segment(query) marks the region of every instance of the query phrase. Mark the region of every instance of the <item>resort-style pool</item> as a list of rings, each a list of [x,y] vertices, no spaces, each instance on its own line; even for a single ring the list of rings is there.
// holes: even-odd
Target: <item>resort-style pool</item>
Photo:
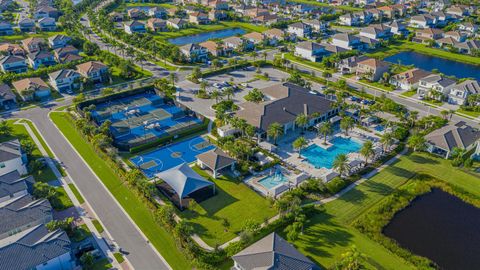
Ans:
[[[289,180],[282,172],[277,170],[277,171],[272,172],[271,174],[259,180],[258,183],[267,189],[271,189],[281,184],[284,184],[288,182]]]
[[[403,247],[416,254],[427,257],[436,263],[440,269],[480,269],[480,256],[477,255],[480,250],[480,208],[473,206],[450,194],[439,189],[433,189],[430,193],[420,196],[411,202],[409,206],[397,213],[388,225],[384,228],[383,233],[387,236],[395,240]]]
[[[359,151],[362,146],[361,142],[355,139],[351,138],[335,137],[330,142],[334,145],[326,149],[323,148],[318,145],[314,144],[308,147],[301,152],[302,156],[306,158],[307,162],[314,166],[316,168],[325,168],[330,169],[333,167],[333,163],[337,155],[342,154],[346,154]]]
[[[221,30],[206,32],[198,34],[179,37],[177,38],[168,39],[169,42],[175,45],[181,46],[186,44],[193,43],[199,43],[212,39],[220,39],[230,37],[239,34],[244,34],[247,32],[246,31],[240,28],[228,28],[230,29],[225,29]]]
[[[480,81],[480,66],[478,66],[450,60],[438,57],[431,56],[411,51],[404,51],[388,57],[383,60],[393,63],[397,63],[399,62],[404,65],[414,65],[415,67],[430,71],[436,69],[442,73],[450,76],[454,76],[458,78],[473,78]]]

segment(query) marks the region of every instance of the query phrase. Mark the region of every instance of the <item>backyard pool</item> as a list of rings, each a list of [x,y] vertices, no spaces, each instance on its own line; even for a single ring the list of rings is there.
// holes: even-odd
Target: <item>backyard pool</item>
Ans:
[[[327,149],[325,149],[316,144],[311,145],[302,151],[302,156],[306,158],[307,162],[314,166],[316,168],[325,168],[330,169],[333,167],[333,163],[337,155],[342,154],[346,154],[354,152],[358,152],[362,146],[361,142],[352,138],[336,137],[330,141],[333,145]]]
[[[169,42],[175,45],[181,46],[186,44],[193,43],[199,43],[212,39],[220,39],[230,37],[239,34],[244,34],[247,32],[246,31],[240,28],[228,28],[230,29],[225,29],[221,30],[206,32],[198,34],[179,37],[177,38],[168,39]]]
[[[187,140],[165,146],[150,152],[136,156],[129,160],[142,171],[147,177],[152,178],[156,173],[167,170],[183,163],[190,163],[195,161],[197,155],[206,152],[215,148],[216,147],[202,137],[198,136]]]
[[[271,172],[271,174],[259,180],[258,183],[267,189],[271,189],[281,184],[284,184],[289,182],[289,180],[281,171],[277,170]]]
[[[399,62],[403,65],[414,65],[415,67],[430,71],[436,69],[442,73],[450,76],[454,76],[458,78],[473,78],[480,81],[480,66],[473,65],[451,60],[410,51],[404,51],[388,57],[383,60],[393,63],[397,63]]]

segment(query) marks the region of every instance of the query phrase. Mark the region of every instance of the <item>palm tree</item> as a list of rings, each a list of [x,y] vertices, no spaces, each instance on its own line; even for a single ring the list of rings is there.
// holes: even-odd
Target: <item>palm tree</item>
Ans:
[[[365,163],[368,163],[368,159],[374,155],[373,144],[371,141],[366,141],[363,145],[361,149],[360,150],[360,154],[365,157]]]
[[[307,115],[305,114],[300,114],[296,117],[295,122],[295,124],[300,127],[302,128],[302,134],[305,128],[308,124],[309,120]]]
[[[417,133],[418,134],[414,134],[408,138],[407,145],[412,148],[413,148],[413,151],[421,150],[424,149],[426,141],[424,137],[421,135]]]
[[[174,87],[175,86],[175,82],[176,82],[178,78],[176,73],[172,72],[171,72],[169,76],[170,76],[171,83]]]
[[[303,136],[298,138],[292,143],[293,148],[297,150],[298,150],[299,158],[301,158],[301,150],[306,147],[308,143],[307,142],[306,140]]]
[[[234,91],[232,87],[227,87],[227,88],[223,90],[225,91],[223,91],[227,98],[227,100],[230,100],[234,93]]]
[[[268,55],[266,51],[263,51],[262,54],[264,58],[265,63],[266,62],[267,58]]]
[[[284,131],[284,129],[282,125],[280,123],[274,122],[269,126],[267,130],[267,134],[268,136],[273,138],[274,139],[274,143],[276,146],[277,142],[277,138],[282,135],[283,135]]]
[[[250,55],[253,59],[254,63],[256,59],[257,56],[258,58],[258,53],[256,51],[252,51],[250,54]]]
[[[324,136],[324,144],[326,144],[327,136],[333,132],[333,128],[330,122],[329,121],[325,121],[324,123],[323,121],[318,129],[318,132]]]
[[[381,144],[382,142],[383,147],[382,147],[384,152],[393,144],[394,138],[393,133],[389,132],[387,132],[383,134],[380,140]]]
[[[218,101],[221,96],[221,94],[216,88],[215,91],[214,89],[210,95],[212,99],[213,97],[215,100],[215,104],[218,104]]]
[[[337,171],[341,176],[343,175],[350,170],[350,167],[348,163],[348,159],[346,154],[340,154],[336,156],[334,161],[333,164],[333,168],[337,170]]]
[[[354,127],[355,122],[354,122],[353,118],[347,116],[343,118],[342,119],[340,122],[340,128],[345,131],[345,135],[348,136],[348,132],[350,129]]]
[[[448,114],[449,116],[449,111],[447,110],[443,110],[439,113],[441,114],[443,119],[447,119]]]
[[[418,113],[419,115],[418,111],[412,111],[409,113],[408,120],[409,122],[411,127],[414,127],[415,126],[415,122],[416,122],[418,118]]]

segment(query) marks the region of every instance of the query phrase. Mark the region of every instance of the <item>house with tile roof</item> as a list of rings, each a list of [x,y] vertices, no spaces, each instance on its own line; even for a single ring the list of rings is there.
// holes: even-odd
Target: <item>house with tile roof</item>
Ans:
[[[304,255],[299,252],[295,247],[277,234],[278,233],[273,232],[255,243],[236,254],[232,256],[234,263],[232,270],[257,270],[261,269],[278,270],[319,270],[319,267]]]
[[[49,82],[52,87],[59,92],[66,92],[68,93],[79,88],[81,84],[80,80],[81,76],[79,73],[71,69],[63,69],[48,74],[49,78]]]
[[[16,91],[17,91],[24,101],[29,101],[35,99],[33,98],[40,99],[44,99],[50,97],[51,91],[50,87],[39,77],[35,77],[33,78],[27,78],[17,81],[12,82],[12,84]]]
[[[378,59],[372,58],[368,58],[370,59],[367,59],[357,63],[356,74],[357,78],[364,78],[371,81],[377,81],[381,79],[384,73],[389,72],[390,64],[384,61]]]
[[[421,69],[415,68],[400,73],[395,75],[390,78],[390,84],[394,85],[397,89],[408,90],[414,89],[418,88],[419,83],[421,79],[432,74],[432,73]]]
[[[456,148],[464,149],[468,151],[476,149],[474,155],[480,154],[480,147],[477,146],[480,142],[480,130],[468,125],[465,122],[461,121],[455,124],[450,124],[434,131],[426,135],[425,138],[428,152],[439,155],[446,158],[449,158],[453,149]]]
[[[67,235],[64,231],[58,229],[50,232],[44,225],[38,225],[1,240],[0,241],[0,269],[16,269],[20,270],[35,269],[61,269],[66,270],[73,269],[74,265],[74,260],[72,257],[71,243]]]
[[[104,64],[102,62],[96,61],[90,61],[77,65],[76,67],[77,71],[84,77],[89,79],[90,80],[94,83],[98,83],[106,81],[108,78],[108,67]]]

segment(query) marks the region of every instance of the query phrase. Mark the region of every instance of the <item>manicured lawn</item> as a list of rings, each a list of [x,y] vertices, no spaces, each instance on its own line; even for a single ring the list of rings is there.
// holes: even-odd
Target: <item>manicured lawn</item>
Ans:
[[[79,192],[77,188],[73,183],[70,183],[68,184],[72,192],[75,196],[77,200],[78,200],[80,204],[82,204],[86,201],[84,199]]]
[[[61,204],[62,205],[55,210],[59,210],[59,211],[67,209],[73,206],[73,203],[68,196],[64,188],[60,186],[55,188],[57,192],[58,196],[57,196],[61,203]]]
[[[122,254],[117,252],[113,254],[118,263],[121,263],[125,260]]]
[[[0,136],[0,142],[3,142],[17,138],[21,141],[29,141],[34,143],[24,126],[20,124],[13,124],[18,120],[7,120],[8,124],[12,127],[12,133],[8,136]],[[56,179],[56,177],[52,170],[47,166],[43,168],[32,172],[32,176],[34,177],[36,181],[44,182],[48,182]],[[32,151],[32,158],[37,159],[42,158],[42,155],[37,147]]]
[[[462,109],[458,109],[456,112],[465,114],[475,118],[480,117],[480,112],[470,111],[469,111]]]
[[[324,3],[312,0],[292,0],[291,2],[307,4],[316,6],[325,7],[330,7],[341,10],[348,11],[359,11],[363,10],[362,8],[352,7],[347,5],[333,6],[327,3]]]
[[[275,211],[266,199],[259,195],[242,182],[222,176],[218,179],[213,179],[207,172],[203,171],[197,167],[193,167],[197,172],[208,180],[215,182],[217,194],[209,199],[198,204],[192,210],[186,210],[180,214],[193,225],[196,233],[208,244],[213,247],[217,244],[221,245],[237,236],[241,229],[247,219],[251,219],[261,224],[266,219],[275,215]],[[228,220],[229,226],[227,227],[223,226],[223,219]]]
[[[428,155],[424,153],[410,153],[366,182],[358,186],[338,199],[323,206],[325,211],[316,215],[311,219],[302,236],[294,243],[301,251],[324,267],[330,267],[340,259],[340,255],[351,245],[356,245],[361,252],[367,255],[369,268],[376,269],[408,269],[413,267],[408,263],[354,229],[349,225],[357,218],[379,202],[394,190],[404,184],[416,173],[428,174],[436,178],[447,182],[471,193],[475,196],[480,196],[480,174],[468,173],[452,166],[450,161]]]
[[[138,226],[167,261],[173,269],[189,269],[189,263],[177,248],[173,238],[161,227],[154,221],[152,213],[138,197],[125,185],[123,185],[121,180],[107,163],[96,154],[92,146],[87,142],[83,138],[78,132],[72,122],[66,113],[58,112],[54,112],[50,114],[52,120],[75,148],[86,161],[90,167],[102,181],[112,194]]]
[[[91,269],[94,270],[105,270],[110,269],[112,268],[112,264],[109,262],[107,258],[104,258],[97,261],[96,261]]]
[[[140,7],[144,6],[151,7],[156,7],[156,6],[165,8],[167,9],[176,7],[175,5],[167,3],[126,3],[126,6],[129,7]]]
[[[313,62],[297,57],[290,53],[286,53],[285,55],[284,53],[284,58],[293,62],[297,62],[309,67],[316,69],[320,72],[324,71],[326,69],[318,62]],[[319,77],[322,74],[318,74]]]
[[[366,80],[362,80],[364,79],[360,80],[361,83],[374,87],[379,88],[385,91],[387,91],[389,92],[394,90],[392,85],[389,85],[387,86],[382,83],[378,82],[373,82]]]
[[[22,40],[30,37],[34,37],[47,38],[58,34],[62,34],[65,35],[66,33],[62,31],[54,31],[50,32],[44,32],[32,34],[25,33],[16,35],[12,35],[2,36],[0,38],[0,42],[3,41],[13,41]]]
[[[418,92],[415,90],[411,91],[407,91],[401,94],[401,96],[407,97],[411,97],[413,96]]]
[[[104,229],[100,222],[98,220],[94,219],[93,221],[92,219],[92,222],[98,232],[100,233],[104,232]]]

